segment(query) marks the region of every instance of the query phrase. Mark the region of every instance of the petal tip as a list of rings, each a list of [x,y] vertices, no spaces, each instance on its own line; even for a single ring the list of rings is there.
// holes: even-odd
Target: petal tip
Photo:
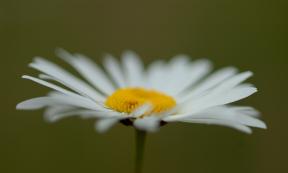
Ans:
[[[16,110],[23,110],[22,104],[20,103],[19,102],[16,106]]]

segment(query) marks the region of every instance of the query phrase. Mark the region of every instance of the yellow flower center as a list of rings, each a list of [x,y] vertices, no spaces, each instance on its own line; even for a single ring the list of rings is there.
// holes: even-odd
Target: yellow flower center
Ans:
[[[123,88],[115,91],[112,95],[108,97],[105,103],[106,106],[111,109],[115,110],[119,112],[130,113],[141,106],[142,106],[147,103],[152,105],[152,110],[148,112],[145,113],[145,115],[153,113],[159,113],[171,110],[173,108],[176,106],[176,102],[173,97],[171,97],[160,92],[153,90],[149,90],[142,88]]]

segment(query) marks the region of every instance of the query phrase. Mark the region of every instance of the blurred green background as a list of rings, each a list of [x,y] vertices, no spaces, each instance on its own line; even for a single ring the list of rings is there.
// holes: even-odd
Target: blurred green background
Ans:
[[[163,172],[167,173],[184,172],[211,173],[255,173],[288,172],[287,159],[288,152],[287,77],[288,72],[287,47],[287,0],[167,0],[150,1],[72,0],[2,0],[0,8],[1,56],[1,105],[0,128],[0,172],[60,173],[65,172],[107,172],[128,173],[133,171],[134,129],[118,125],[104,135],[97,134],[93,128],[94,121],[69,118],[54,124],[43,122],[42,111],[15,111],[15,105],[25,99],[45,94],[48,90],[31,82],[19,79],[22,74],[38,74],[27,67],[33,56],[39,55],[61,64],[54,54],[55,47],[62,47],[73,52],[80,52],[100,62],[102,53],[110,53],[119,56],[123,50],[130,49],[136,51],[147,63],[157,58],[169,58],[180,53],[185,53],[194,58],[206,57],[211,59],[217,68],[233,64],[243,70],[252,70],[256,74],[250,81],[259,88],[259,92],[239,104],[256,106],[263,114],[263,118],[268,125],[268,131],[256,129],[252,135],[243,134],[228,128],[193,124],[171,124],[164,127],[157,133],[149,134],[146,152],[144,172],[154,173]]]

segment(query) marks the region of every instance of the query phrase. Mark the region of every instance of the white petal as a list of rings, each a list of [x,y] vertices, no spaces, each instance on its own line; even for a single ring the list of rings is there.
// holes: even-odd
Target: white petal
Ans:
[[[100,133],[103,133],[107,131],[108,130],[118,122],[119,122],[119,119],[113,118],[102,118],[104,119],[100,119],[96,122],[95,126],[96,130]]]
[[[190,99],[193,99],[193,97],[201,95],[204,92],[214,87],[225,80],[232,76],[236,74],[237,70],[236,68],[232,67],[228,67],[219,70],[211,75],[201,83],[194,89],[190,90],[192,91],[190,92],[183,93],[182,97],[180,101],[180,102],[184,102]]]
[[[245,72],[244,72],[236,75],[230,78],[222,83],[214,89],[213,89],[212,93],[214,94],[217,93],[226,92],[228,90],[233,88],[247,79],[253,75],[253,73],[249,71]]]
[[[69,99],[76,100],[77,103],[81,105],[82,103],[83,105],[81,106],[87,106],[92,109],[98,108],[96,109],[101,109],[101,107],[99,107],[99,104],[89,99],[74,93],[58,86],[48,82],[29,76],[25,76],[27,75],[23,76],[24,79],[28,79],[40,84],[48,87],[57,91],[58,91],[58,94],[56,94],[60,97],[63,96],[63,98],[58,98],[61,100],[67,100]],[[54,96],[55,98],[55,93]],[[60,94],[61,93],[63,94]]]
[[[40,74],[37,76],[41,79],[46,80],[52,80],[52,82],[55,78],[52,77],[48,75],[44,74]]]
[[[60,104],[61,105],[68,105],[77,107],[81,107],[93,110],[99,110],[96,106],[91,104],[91,103],[81,100],[76,99],[69,96],[68,98],[68,96],[64,98],[45,97],[40,97],[27,100],[20,103],[16,106],[17,109],[26,110],[40,109],[47,106],[55,106]]]
[[[55,100],[45,97],[37,97],[39,98],[35,98],[23,101],[23,102],[17,104],[16,109],[19,110],[29,110],[40,109],[46,106],[58,104],[55,101]]]
[[[130,116],[135,118],[139,117],[143,115],[147,112],[151,111],[153,108],[151,104],[147,103],[148,104],[145,104],[141,106],[131,113]]]
[[[211,95],[204,96],[194,101],[192,101],[188,103],[181,108],[182,109],[182,113],[188,112],[191,114],[197,113],[209,108],[217,106],[223,105],[234,102],[240,100],[249,96],[257,91],[257,89],[253,87],[250,87],[242,86],[241,85],[237,87],[227,91],[225,93],[214,95],[211,94]],[[181,117],[185,117],[189,115],[181,115]]]
[[[80,113],[78,114],[80,114],[82,118],[116,118],[120,120],[121,119],[123,119],[123,115],[121,113],[113,111],[107,110],[101,111],[103,110],[99,111],[94,111],[94,112],[87,110],[88,111],[84,111]]]
[[[236,111],[250,116],[255,117],[259,117],[260,115],[259,111],[252,107],[246,106],[234,106],[229,108],[234,109],[234,111]]]
[[[58,49],[56,52],[58,55],[60,57],[70,64],[85,78],[92,84],[101,91],[108,95],[112,94],[113,93],[115,89],[112,84],[108,79],[108,78],[101,68],[90,59],[84,56],[85,55],[77,54],[73,55],[62,49]]]
[[[48,107],[45,109],[44,116],[51,116],[64,113],[67,112],[74,111],[74,110],[78,111],[80,109],[77,107],[72,106],[60,105],[62,106],[57,105],[55,106]]]
[[[103,116],[96,116],[100,113],[99,112],[88,110],[72,110],[74,111],[70,111],[54,114],[44,114],[44,116],[46,120],[46,121],[51,122],[55,122],[61,120],[61,119],[73,116],[85,116],[87,119],[87,116],[97,118],[103,118]]]
[[[246,112],[244,112],[236,106],[218,106],[209,109],[202,112],[198,113],[198,115],[193,115],[195,116],[203,118],[203,117],[208,118],[213,118],[218,119],[229,120],[234,121],[238,123],[253,127],[264,128],[265,130],[266,126],[265,123],[260,120],[256,118],[251,116],[251,114],[246,114]]]
[[[169,77],[169,68],[167,68],[167,65],[161,60],[159,60],[154,62],[148,67],[147,74],[147,79],[148,85],[150,88],[162,91],[163,88],[165,88],[165,83],[168,81]]]
[[[40,79],[30,76],[26,75],[22,76],[23,79],[26,79],[31,80],[37,83],[52,89],[67,95],[78,97],[80,97],[78,98],[83,97],[70,91],[68,91],[68,90],[56,85]],[[45,75],[46,78],[50,77],[48,78],[52,79],[52,77]],[[41,77],[44,77],[42,74]]]
[[[47,84],[55,86],[59,88],[63,88],[53,84],[46,81],[41,80],[30,76],[24,76],[23,78],[29,79],[37,83],[41,84],[45,86],[48,86]],[[94,103],[96,103],[100,105],[102,105],[105,103],[102,101],[93,100],[93,98],[89,97],[84,94],[84,97],[83,95],[79,95],[77,92],[77,94],[73,92],[67,90],[69,92],[73,94],[75,95],[73,96],[77,96],[83,99],[89,100],[92,101],[92,99]],[[64,85],[65,87],[65,83],[64,83],[60,80],[54,77],[44,74],[40,74],[39,76],[41,79],[54,81]],[[67,93],[60,92],[62,93],[66,95],[67,95],[67,94]],[[50,88],[55,89],[53,88],[49,86],[49,89]],[[55,90],[58,91],[60,90]],[[70,95],[72,94],[68,94],[69,95]],[[63,89],[65,90],[67,89],[65,89]]]
[[[143,74],[144,70],[143,64],[138,55],[137,56],[134,52],[128,51],[127,51],[123,53],[122,57],[123,67],[124,73],[127,79],[128,86],[135,87],[139,87],[143,86],[144,80]]]
[[[158,130],[160,126],[160,119],[158,117],[154,116],[147,116],[149,117],[139,118],[141,119],[136,119],[133,124],[135,128],[139,129],[140,130],[151,132],[154,132]]]
[[[50,122],[54,122],[67,117],[74,116],[79,116],[83,118],[116,118],[121,116],[115,112],[113,115],[106,111],[96,111],[85,109],[74,108],[70,109],[62,109],[61,111],[60,107],[54,106],[46,109],[44,116],[46,120]]]
[[[122,88],[127,86],[127,84],[124,77],[123,72],[119,64],[120,63],[116,61],[115,58],[110,55],[106,55],[106,57],[104,59],[103,65],[107,72],[111,77],[116,84],[119,88]]]
[[[209,122],[208,120],[210,120],[213,122],[219,122],[224,121],[222,122],[228,124],[226,123],[236,124],[254,127],[262,128],[266,129],[266,126],[264,122],[252,116],[251,117],[251,112],[247,112],[250,114],[246,114],[246,112],[242,110],[244,109],[239,109],[239,107],[227,106],[217,106],[195,114],[191,114],[190,116],[183,117],[176,115],[170,116],[163,120],[168,121],[179,121],[192,122],[202,120]]]
[[[238,85],[244,81],[248,78],[252,76],[253,73],[249,71],[248,71],[236,75],[224,81],[210,90],[209,90],[205,93],[201,95],[201,99],[204,99],[208,97],[209,99],[214,97],[214,98],[219,96],[219,95],[228,91],[234,88]],[[202,96],[205,95],[205,97]]]
[[[90,107],[94,109],[92,110],[106,111],[110,109],[106,109],[104,105],[101,103],[99,103],[99,104],[91,100],[84,97],[79,97],[81,98],[77,97],[78,98],[71,96],[67,95],[57,92],[50,92],[49,95],[50,97],[65,101],[66,100],[73,100],[77,99],[76,100],[79,104],[86,105],[88,109]]]
[[[184,80],[177,82],[176,80],[174,84],[171,88],[172,90],[168,92],[174,94],[172,95],[177,95],[179,94],[189,87],[193,86],[194,85],[206,75],[211,71],[212,66],[210,61],[204,59],[202,60],[198,60],[192,63],[188,71],[183,74],[178,75],[179,80],[180,79],[182,78]],[[182,68],[185,68],[185,66],[182,66]]]
[[[100,102],[104,102],[105,99],[103,95],[99,93],[94,89],[81,80],[77,78],[58,66],[42,58],[35,58],[34,62],[30,64],[30,68],[31,67],[49,75],[54,78],[59,80],[63,84],[79,93],[91,98],[96,101]]]
[[[200,95],[196,100],[195,98],[186,102],[187,103],[180,103],[178,104],[183,106],[182,107],[183,112],[187,112],[194,113],[201,111],[210,107],[218,106],[219,105],[231,103],[242,99],[249,96],[257,91],[257,89],[246,84],[238,85],[253,74],[250,72],[245,72],[240,74],[239,74],[225,81],[214,88],[210,90],[205,93],[200,97]]]
[[[240,85],[234,88],[220,96],[217,100],[213,105],[218,105],[231,103],[245,98],[257,92],[257,88],[253,87],[249,87]]]
[[[154,83],[159,83],[158,88],[160,88],[162,92],[165,92],[171,94],[169,95],[173,95],[173,90],[176,86],[180,86],[176,84],[181,83],[187,79],[187,74],[189,70],[188,65],[189,67],[189,57],[184,55],[178,55],[172,59],[171,60],[168,64],[161,63],[157,64],[157,62],[152,64],[148,70],[149,78],[155,80]],[[152,72],[156,73],[156,75],[152,73]],[[157,77],[157,75],[161,75]]]
[[[217,125],[224,126],[228,127],[233,128],[242,132],[249,134],[253,133],[252,132],[251,128],[248,127],[244,125],[238,124],[228,121],[213,119],[193,119],[189,120],[184,120],[179,122],[194,123],[202,124],[213,125]]]

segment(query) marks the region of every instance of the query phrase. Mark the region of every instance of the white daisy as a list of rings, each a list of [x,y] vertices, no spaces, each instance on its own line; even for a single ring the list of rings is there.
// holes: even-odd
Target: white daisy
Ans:
[[[145,131],[157,131],[161,125],[173,122],[199,123],[220,125],[230,127],[248,133],[252,132],[250,127],[266,128],[265,123],[258,119],[259,113],[254,108],[246,106],[233,106],[229,104],[245,98],[258,91],[252,84],[242,83],[248,78],[252,76],[252,72],[249,71],[240,73],[233,67],[223,68],[209,75],[212,69],[210,61],[203,59],[190,62],[189,57],[182,55],[176,56],[169,62],[158,60],[154,62],[145,69],[143,64],[140,59],[135,53],[128,51],[123,53],[120,64],[115,58],[110,55],[104,58],[103,69],[86,57],[80,54],[71,54],[61,49],[56,51],[58,56],[75,68],[81,75],[83,79],[78,78],[62,68],[51,62],[38,56],[29,66],[41,72],[38,78],[30,76],[24,75],[23,78],[28,79],[52,89],[52,92],[45,96],[27,100],[17,105],[17,109],[23,109],[28,110],[45,108],[44,116],[48,121],[53,122],[68,116],[78,115],[84,118],[98,118],[95,127],[100,132],[104,132],[118,122],[135,127],[137,129]]]

